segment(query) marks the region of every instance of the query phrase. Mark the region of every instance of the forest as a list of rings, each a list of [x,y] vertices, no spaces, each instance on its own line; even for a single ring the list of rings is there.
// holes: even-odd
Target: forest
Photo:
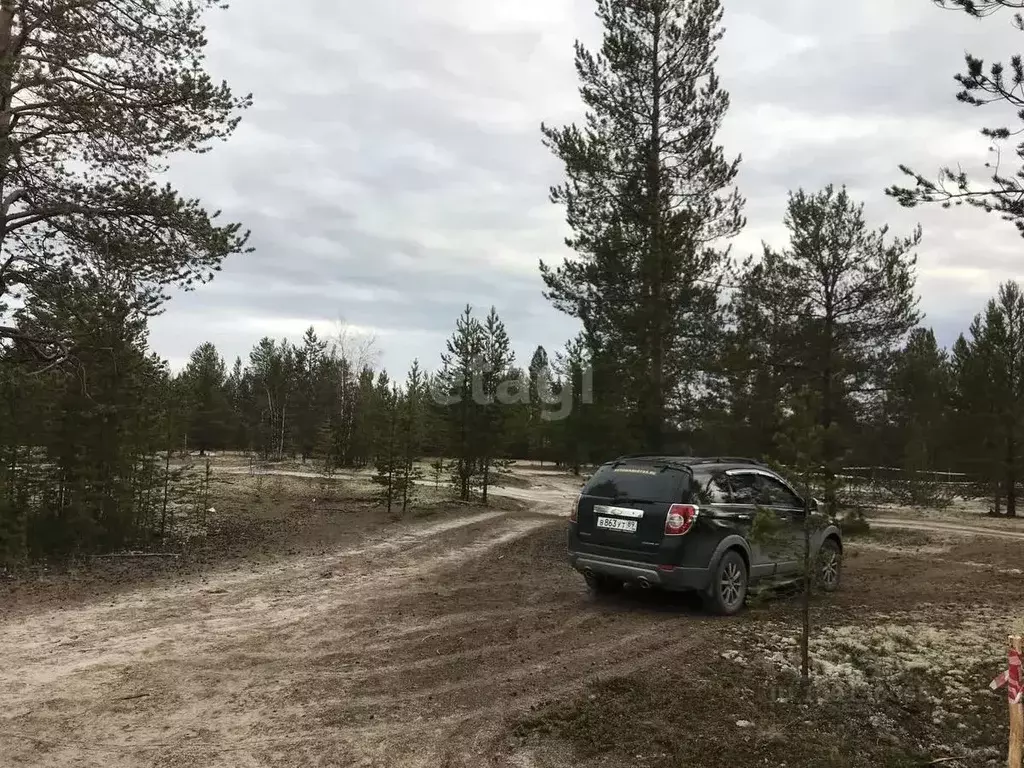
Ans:
[[[250,251],[249,233],[153,180],[175,153],[206,151],[213,140],[228,139],[252,101],[185,64],[205,46],[197,3],[168,14],[120,0],[103,0],[79,14],[61,5],[0,16],[3,61],[47,63],[4,69],[6,101],[0,108],[0,247],[0,340],[0,558],[3,562],[172,545],[175,505],[197,505],[202,475],[175,458],[241,450],[262,461],[296,458],[326,473],[345,467],[373,467],[390,501],[402,497],[431,460],[460,500],[486,500],[488,486],[512,459],[534,459],[581,472],[591,465],[630,452],[743,455],[786,464],[790,430],[810,412],[823,437],[817,462],[835,477],[848,466],[963,474],[977,496],[992,498],[993,511],[1015,516],[1024,431],[1024,292],[1007,280],[948,350],[919,313],[914,272],[928,241],[921,230],[894,235],[840,184],[790,191],[784,222],[789,245],[736,259],[725,244],[745,227],[739,158],[730,158],[715,138],[731,103],[714,70],[715,46],[724,33],[720,3],[651,2],[627,9],[614,0],[595,4],[606,33],[600,49],[575,51],[587,127],[542,125],[542,143],[565,167],[565,180],[550,190],[551,202],[565,209],[574,256],[560,265],[539,264],[544,297],[579,323],[580,333],[558,350],[536,349],[529,360],[517,360],[498,308],[452,307],[452,333],[444,348],[405,371],[380,370],[370,349],[343,338],[256,339],[248,358],[229,361],[200,338],[185,369],[175,373],[148,345],[147,319],[160,310],[173,286],[200,290],[227,257]],[[1019,224],[1024,220],[1015,179],[997,173],[981,191],[961,173],[945,170],[937,183],[903,166],[914,186],[886,190],[899,205],[969,203]],[[971,105],[1018,101],[1004,84],[1003,68],[969,56],[958,99]],[[959,3],[959,8],[975,16],[1009,3]],[[995,141],[1010,137],[1009,128],[985,129]]]
[[[629,415],[638,413],[638,392],[610,387],[600,358],[587,353],[582,337],[550,354],[541,346],[524,365],[515,360],[506,329],[494,308],[482,318],[469,306],[457,317],[445,350],[429,369],[416,361],[407,373],[375,370],[371,345],[344,338],[320,339],[311,327],[299,342],[262,338],[247,358],[228,365],[211,343],[200,344],[177,375],[146,348],[145,319],[90,297],[82,316],[91,320],[72,339],[75,369],[60,376],[7,361],[2,369],[4,418],[0,423],[0,519],[5,553],[10,559],[165,544],[167,487],[189,490],[171,456],[240,450],[266,461],[296,457],[316,471],[369,467],[407,479],[393,490],[401,493],[423,462],[441,457],[453,494],[467,500],[486,493],[488,471],[497,473],[512,459],[534,459],[574,470],[626,453],[648,450],[647,436]],[[813,196],[795,195],[790,207],[819,206],[858,241],[830,244],[830,254],[864,253],[864,257],[826,264],[802,261],[791,252],[774,254],[741,272],[728,300],[719,286],[707,295],[718,314],[703,356],[678,360],[680,384],[665,404],[667,428],[659,450],[684,455],[745,455],[770,461],[784,456],[787,423],[819,382],[832,381],[832,459],[842,466],[898,468],[908,473],[956,472],[977,485],[974,491],[1014,515],[1024,419],[1019,371],[1024,370],[1024,295],[1016,282],[1005,283],[948,351],[939,346],[931,329],[916,322],[912,264],[903,243],[894,249],[864,227],[859,208],[842,191],[828,190]],[[863,288],[900,268],[903,293],[866,295]],[[835,316],[826,319],[815,312],[829,285],[849,286],[834,295]],[[805,306],[793,306],[796,285],[809,297]],[[921,483],[922,503],[938,501]],[[807,236],[791,218],[794,241]]]

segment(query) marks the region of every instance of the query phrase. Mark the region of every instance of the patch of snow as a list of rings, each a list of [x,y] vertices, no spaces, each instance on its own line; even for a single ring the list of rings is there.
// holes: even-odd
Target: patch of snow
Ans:
[[[932,716],[936,724],[959,728],[962,715],[973,709],[975,698],[986,691],[990,680],[1005,664],[1005,640],[1013,617],[993,608],[978,608],[966,611],[953,622],[942,626],[935,626],[935,617],[945,610],[937,607],[931,612],[926,608],[912,613],[877,614],[865,619],[865,623],[823,627],[814,631],[809,646],[813,689],[819,702],[870,694],[874,688],[895,686],[916,690],[933,704]],[[796,674],[799,669],[799,629],[771,622],[753,640],[756,656],[781,673]],[[742,658],[738,650],[722,652],[722,657],[734,660]]]

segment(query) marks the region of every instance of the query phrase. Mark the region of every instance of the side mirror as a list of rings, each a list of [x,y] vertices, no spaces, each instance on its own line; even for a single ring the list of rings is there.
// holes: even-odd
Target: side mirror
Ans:
[[[810,512],[817,512],[823,507],[822,503],[819,499],[815,498],[811,498],[809,502],[808,507]]]

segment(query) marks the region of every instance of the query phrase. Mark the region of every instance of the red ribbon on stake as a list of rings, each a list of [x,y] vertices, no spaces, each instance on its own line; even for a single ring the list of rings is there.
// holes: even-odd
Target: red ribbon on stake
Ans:
[[[1007,695],[1009,703],[1014,704],[1021,703],[1022,699],[1021,670],[1022,661],[1020,652],[1010,647],[1008,651],[1008,668],[990,682],[990,689],[995,690],[1003,686],[1007,686]]]

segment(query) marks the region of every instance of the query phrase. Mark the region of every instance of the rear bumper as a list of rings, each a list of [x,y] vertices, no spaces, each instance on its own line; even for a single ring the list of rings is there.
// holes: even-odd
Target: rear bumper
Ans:
[[[700,591],[707,588],[711,580],[710,569],[704,568],[669,566],[660,566],[597,555],[569,552],[569,561],[572,567],[581,573],[591,572],[616,578],[629,582],[646,582],[651,585],[674,591]]]

